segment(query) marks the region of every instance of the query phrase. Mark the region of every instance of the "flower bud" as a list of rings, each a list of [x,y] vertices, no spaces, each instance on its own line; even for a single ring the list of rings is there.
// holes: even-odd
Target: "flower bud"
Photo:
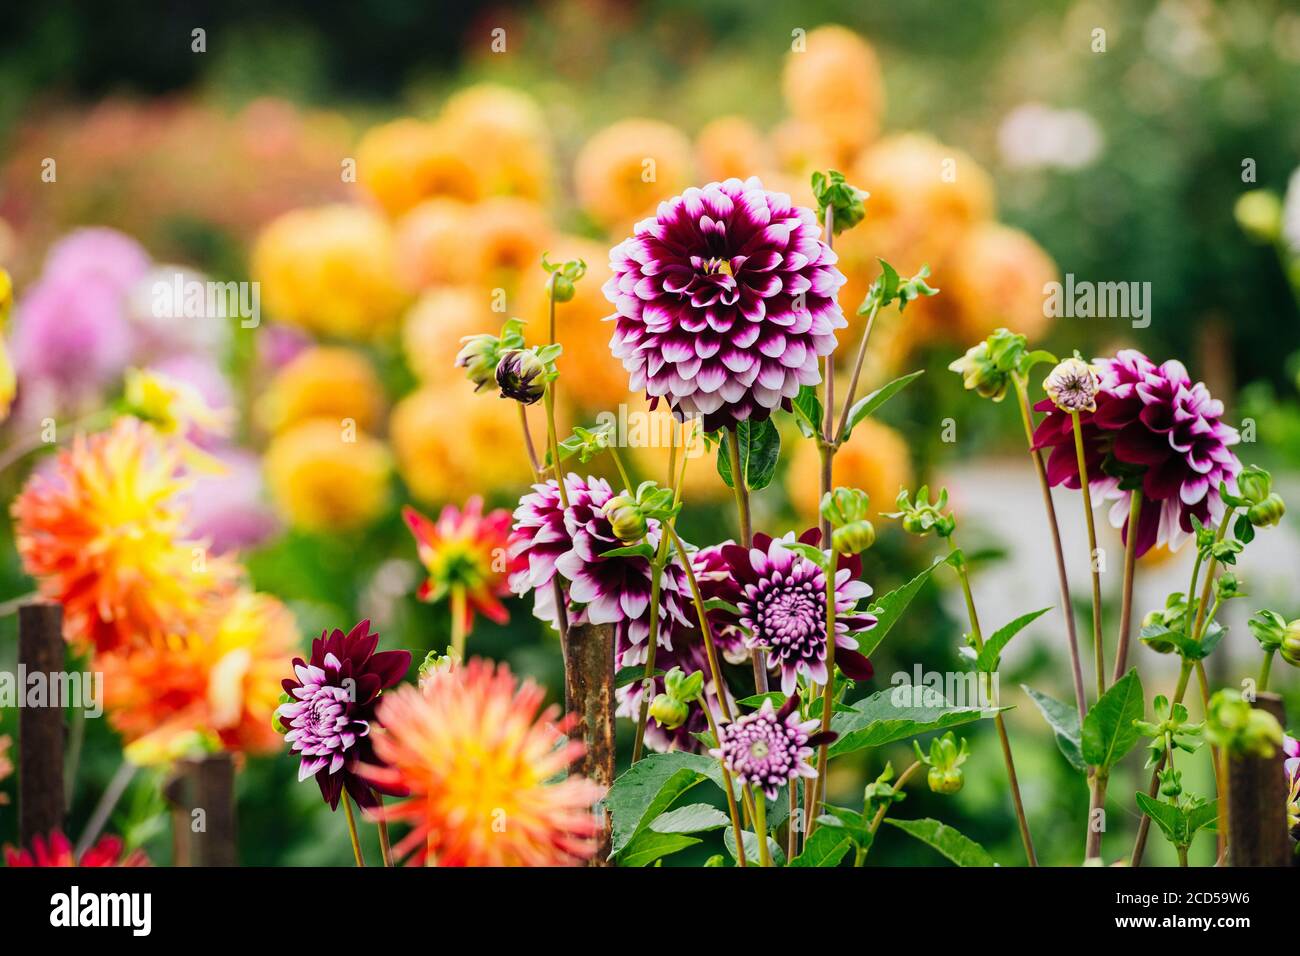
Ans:
[[[1285,504],[1282,498],[1276,493],[1269,493],[1265,499],[1251,506],[1247,512],[1248,519],[1254,527],[1266,527],[1278,525],[1285,513]]]
[[[273,711],[271,721],[273,730],[278,734],[282,736],[288,732],[288,728],[280,721],[279,714],[279,706]],[[287,692],[282,692],[278,700],[278,705],[293,703],[295,699]]]
[[[705,674],[701,671],[696,671],[688,675],[678,667],[673,667],[664,677],[666,692],[675,699],[684,702],[689,702],[698,698],[702,692]]]
[[[497,336],[486,334],[479,334],[462,338],[462,346],[455,359],[455,367],[466,368],[466,376],[478,391],[495,382],[500,350],[500,341]]]
[[[932,792],[944,794],[954,794],[961,790],[964,783],[962,765],[967,759],[969,754],[967,742],[963,739],[959,748],[953,733],[949,732],[942,736],[931,740],[928,755],[921,750],[918,742],[913,742],[915,752],[919,761],[929,766],[927,782]]]
[[[676,729],[686,722],[689,715],[689,706],[686,702],[678,700],[669,694],[661,693],[656,696],[650,705],[649,714],[663,728],[669,730]]]
[[[864,520],[858,520],[832,531],[832,548],[838,554],[854,555],[866,550],[874,544],[875,538],[874,527],[871,522]]]
[[[958,767],[946,771],[933,766],[928,772],[927,779],[930,790],[936,793],[948,795],[954,794],[960,791],[964,784],[964,774]]]
[[[625,544],[632,544],[641,541],[647,532],[647,521],[641,512],[635,499],[624,493],[610,499],[603,508],[604,515],[610,521],[612,532],[617,539]]]
[[[853,522],[866,519],[869,513],[869,496],[862,490],[839,487],[825,494],[820,505],[821,516],[829,522],[832,528],[842,527]]]
[[[1279,650],[1282,657],[1285,661],[1293,666],[1300,667],[1300,619],[1296,619],[1286,625]]]
[[[1010,372],[998,368],[995,362],[990,358],[988,342],[981,342],[967,350],[963,357],[951,363],[948,368],[962,376],[964,389],[975,391],[980,397],[990,398],[997,403],[1003,399],[1011,383]]]
[[[1251,505],[1263,502],[1271,492],[1271,475],[1265,470],[1255,465],[1248,465],[1242,472],[1237,481],[1240,497]]]
[[[501,390],[502,397],[511,398],[523,404],[534,404],[543,397],[545,390],[544,376],[546,371],[545,365],[535,352],[529,349],[512,349],[502,355],[495,371],[495,379]]]
[[[1093,367],[1076,356],[1060,362],[1044,380],[1043,387],[1049,398],[1058,409],[1068,413],[1091,412],[1096,411],[1096,397],[1100,389],[1100,378]]]
[[[1172,769],[1161,772],[1159,776],[1160,780],[1159,793],[1163,796],[1169,798],[1175,798],[1181,795],[1183,791],[1181,783],[1181,771]]]

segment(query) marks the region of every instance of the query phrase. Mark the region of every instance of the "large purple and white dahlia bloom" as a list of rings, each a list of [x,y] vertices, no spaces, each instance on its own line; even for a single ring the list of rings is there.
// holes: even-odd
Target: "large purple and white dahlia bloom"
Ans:
[[[1080,415],[1090,487],[1097,500],[1111,500],[1110,523],[1124,529],[1125,541],[1133,485],[1141,485],[1143,500],[1137,528],[1136,553],[1140,556],[1158,543],[1177,549],[1193,530],[1193,517],[1205,525],[1220,521],[1226,509],[1218,488],[1222,482],[1234,494],[1242,465],[1231,447],[1241,440],[1237,430],[1223,421],[1224,407],[1201,382],[1193,383],[1181,362],[1170,360],[1158,366],[1140,352],[1131,348],[1095,362],[1101,380],[1095,412]],[[1047,413],[1035,432],[1035,446],[1050,449],[1047,465],[1050,484],[1080,487],[1071,417],[1045,400],[1036,406]]]
[[[747,646],[765,649],[769,666],[780,671],[782,691],[788,695],[795,691],[800,674],[814,684],[827,683],[827,583],[824,570],[787,545],[794,541],[793,531],[780,539],[756,533],[752,549],[732,544],[722,548],[734,577],[730,599],[740,612],[738,622],[747,634]],[[836,662],[847,676],[863,680],[871,676],[871,665],[858,651],[856,635],[877,625],[876,616],[857,609],[859,601],[871,596],[872,588],[860,579],[860,557],[840,555],[834,581]],[[814,527],[800,536],[803,543],[817,545],[821,535]]]
[[[800,387],[820,382],[818,359],[835,350],[835,330],[847,326],[836,297],[845,280],[834,252],[821,239],[814,211],[794,205],[788,195],[765,190],[758,178],[732,179],[694,188],[660,205],[655,216],[638,222],[632,236],[611,250],[612,276],[602,289],[616,310],[610,348],[630,374],[630,389],[667,402],[677,416],[703,415],[705,430],[768,418],[772,410],[796,397]]]

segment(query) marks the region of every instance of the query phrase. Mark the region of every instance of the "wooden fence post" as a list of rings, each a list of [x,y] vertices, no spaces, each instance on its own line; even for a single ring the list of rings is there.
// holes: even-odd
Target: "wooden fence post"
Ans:
[[[192,867],[236,866],[237,862],[236,818],[234,792],[234,764],[232,754],[222,752],[179,761],[163,792],[172,806],[174,865]]]
[[[18,712],[18,808],[20,845],[30,848],[34,837],[47,838],[52,831],[62,829],[65,803],[64,774],[65,730],[63,701],[54,698],[54,691],[63,684],[47,678],[45,699],[40,706],[31,706],[31,699],[25,699]],[[65,648],[62,632],[62,609],[60,605],[43,601],[20,605],[18,612],[19,641],[18,660],[20,675],[45,674],[51,676],[64,670]],[[26,696],[28,688],[21,675],[17,692]]]
[[[1284,756],[1279,748],[1271,759],[1230,753],[1224,755],[1227,762],[1228,836],[1228,860],[1230,866],[1286,866],[1291,863],[1292,852],[1286,819],[1287,790],[1283,766]],[[1253,706],[1269,711],[1285,728],[1285,713],[1281,696],[1260,691]]]
[[[606,788],[612,785],[615,774],[614,625],[570,624],[567,633],[565,695],[567,713],[578,714],[579,720],[570,735],[583,739],[587,749],[579,768],[581,773]],[[611,822],[606,814],[604,835],[592,865],[607,866],[611,835]]]

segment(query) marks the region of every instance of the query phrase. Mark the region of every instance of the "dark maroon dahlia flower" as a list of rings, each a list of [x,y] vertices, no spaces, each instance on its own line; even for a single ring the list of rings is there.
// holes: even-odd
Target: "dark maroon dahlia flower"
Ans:
[[[826,572],[787,545],[795,540],[792,532],[779,540],[762,533],[754,535],[754,546],[748,549],[737,545],[725,545],[722,552],[734,575],[730,601],[739,611],[738,623],[745,631],[747,645],[765,649],[769,666],[780,671],[782,692],[793,695],[800,674],[815,684],[827,683]],[[868,679],[873,672],[869,661],[856,651],[858,643],[854,635],[876,626],[876,616],[857,609],[858,603],[872,594],[872,588],[860,579],[860,557],[840,555],[835,578],[835,661],[846,675],[855,679]],[[821,533],[814,527],[798,539],[807,544],[818,545]]]
[[[1080,415],[1089,481],[1094,497],[1113,501],[1109,515],[1112,525],[1122,528],[1126,543],[1132,490],[1140,486],[1143,498],[1137,529],[1136,553],[1139,557],[1158,543],[1176,549],[1193,530],[1192,518],[1209,525],[1222,519],[1225,509],[1218,486],[1223,482],[1233,494],[1242,465],[1230,447],[1240,440],[1237,430],[1223,422],[1224,406],[1211,396],[1203,383],[1192,383],[1184,365],[1172,360],[1157,366],[1137,350],[1121,350],[1115,358],[1096,360],[1101,382],[1096,411]],[[1045,400],[1035,407],[1047,413],[1035,432],[1035,447],[1050,449],[1047,465],[1050,484],[1079,489],[1080,483],[1071,417]]]
[[[281,684],[292,700],[277,707],[276,717],[287,730],[285,737],[293,753],[301,755],[299,780],[314,774],[326,802],[336,810],[344,787],[362,809],[378,806],[376,791],[397,796],[406,794],[402,789],[386,789],[358,775],[361,764],[379,764],[369,740],[380,693],[400,682],[411,665],[411,654],[404,650],[376,652],[379,638],[365,619],[345,635],[339,628],[312,641],[310,662],[297,657],[293,662],[295,679],[285,679]]]
[[[706,431],[768,417],[773,409],[795,397],[801,385],[819,383],[818,359],[836,348],[835,330],[847,326],[836,297],[846,279],[836,266],[837,256],[821,239],[814,212],[794,205],[788,195],[765,190],[758,178],[732,179],[691,189],[659,206],[656,216],[637,223],[634,235],[610,251],[613,275],[602,289],[616,310],[611,350],[630,374],[630,389],[645,391],[652,401],[663,397],[679,418],[701,413]]]

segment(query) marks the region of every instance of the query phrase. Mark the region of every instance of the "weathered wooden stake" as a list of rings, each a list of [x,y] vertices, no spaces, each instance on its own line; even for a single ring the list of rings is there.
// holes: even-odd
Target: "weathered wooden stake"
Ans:
[[[579,722],[570,734],[584,741],[587,751],[578,769],[583,774],[608,789],[615,777],[614,688],[614,625],[570,624],[567,634],[565,693],[567,713],[579,715]],[[611,837],[611,822],[606,816],[604,836],[593,865],[606,865]]]
[[[1282,753],[1280,749],[1270,758],[1227,754],[1228,844],[1228,860],[1230,866],[1287,866],[1291,861],[1291,849],[1285,810],[1287,796]],[[1282,700],[1277,694],[1260,692],[1253,706],[1269,711],[1285,727],[1285,713]]]
[[[217,753],[179,761],[164,789],[165,796],[172,805],[174,864],[178,866],[200,867],[237,866],[236,818],[234,792],[234,761],[230,753]]]
[[[18,715],[18,793],[19,839],[22,846],[30,847],[35,836],[47,838],[52,831],[62,829],[64,813],[64,768],[65,730],[63,702],[53,694],[62,683],[47,678],[45,700],[38,706],[31,706],[32,699],[25,699]],[[22,604],[18,609],[20,674],[46,673],[50,678],[64,670],[65,646],[62,634],[62,607],[45,601]],[[16,688],[20,694],[27,694],[26,684]]]

